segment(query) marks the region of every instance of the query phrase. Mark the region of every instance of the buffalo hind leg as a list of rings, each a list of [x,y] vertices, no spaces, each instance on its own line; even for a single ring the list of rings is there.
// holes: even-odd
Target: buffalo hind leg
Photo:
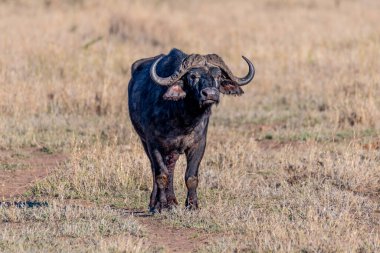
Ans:
[[[206,143],[206,139],[204,138],[198,143],[186,152],[187,163],[187,167],[185,175],[185,180],[186,186],[188,191],[185,205],[189,209],[197,209],[198,207],[197,191],[198,183],[198,172],[199,166],[204,154]]]
[[[144,141],[142,141],[143,147],[150,161],[151,165],[152,176],[153,182],[152,191],[150,196],[149,209],[150,212],[155,212],[155,207],[158,201],[158,194],[157,196],[158,189],[156,181],[154,165],[153,164],[153,160],[150,153],[149,152],[147,145]]]

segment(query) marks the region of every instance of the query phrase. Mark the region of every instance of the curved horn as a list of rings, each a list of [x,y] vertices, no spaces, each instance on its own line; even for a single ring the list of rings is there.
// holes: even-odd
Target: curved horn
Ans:
[[[239,78],[236,77],[236,82],[237,82],[239,86],[243,86],[247,84],[253,79],[255,74],[255,70],[254,66],[251,61],[244,56],[241,57],[248,63],[249,69],[248,73],[245,77]]]
[[[156,67],[158,63],[163,57],[164,56],[161,56],[153,63],[150,69],[150,76],[153,81],[160,85],[165,86],[170,86],[174,81],[173,75],[165,78],[163,78],[157,75],[156,71]]]

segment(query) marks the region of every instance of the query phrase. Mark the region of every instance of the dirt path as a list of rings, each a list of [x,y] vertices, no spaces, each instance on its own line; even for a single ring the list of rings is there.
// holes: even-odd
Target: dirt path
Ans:
[[[150,235],[150,239],[153,245],[162,245],[170,252],[192,252],[202,245],[206,245],[208,240],[210,235],[201,233],[194,229],[181,229],[168,227],[164,225],[160,222],[149,219],[144,219],[141,223],[143,224]]]
[[[125,214],[134,215],[143,226],[148,233],[149,240],[153,246],[160,248],[161,247],[165,248],[165,252],[194,252],[198,248],[203,245],[207,245],[209,240],[212,235],[196,229],[188,228],[176,228],[165,224],[156,218],[152,215],[142,211],[133,211],[125,210]]]
[[[36,181],[42,179],[47,176],[52,169],[67,159],[67,156],[60,154],[49,154],[48,150],[35,148],[27,149],[13,151],[8,151],[0,150],[0,200],[10,200],[19,196],[29,189]],[[123,210],[124,215],[134,215],[144,227],[147,234],[148,240],[154,248],[158,250],[162,249],[166,252],[192,252],[202,245],[206,244],[210,235],[195,229],[174,228],[165,224],[153,216],[143,211],[137,211]]]

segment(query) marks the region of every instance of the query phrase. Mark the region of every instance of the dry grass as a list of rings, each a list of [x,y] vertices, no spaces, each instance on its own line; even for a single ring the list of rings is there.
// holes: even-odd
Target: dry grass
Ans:
[[[94,211],[79,209],[84,218],[62,218],[62,204],[66,198],[84,199],[101,204],[132,208],[146,208],[151,182],[148,161],[129,122],[126,105],[126,89],[130,74],[130,65],[135,59],[167,52],[174,46],[187,52],[214,53],[221,55],[237,75],[243,75],[246,67],[239,55],[253,59],[258,74],[241,97],[226,97],[213,111],[206,154],[202,163],[200,192],[201,210],[191,213],[180,208],[158,216],[169,226],[191,227],[215,233],[211,244],[200,251],[354,252],[380,252],[380,123],[380,5],[376,0],[354,1],[271,0],[255,1],[148,1],[89,1],[83,0],[49,1],[0,1],[0,145],[0,149],[16,149],[33,146],[46,147],[53,152],[65,152],[71,157],[64,165],[60,165],[50,177],[36,185],[28,194],[36,198],[56,198],[57,206],[29,211],[3,208],[0,212],[5,230],[0,231],[0,250],[29,251],[64,249],[80,250],[85,244],[92,251],[148,250],[130,229],[131,221],[122,219],[117,212],[108,215],[100,206]],[[179,196],[183,201],[185,194],[183,182],[184,158],[178,164],[175,186]],[[75,227],[71,234],[65,230],[57,231],[57,224]],[[98,231],[101,224],[111,228],[111,235]],[[124,242],[125,235],[139,243]],[[10,212],[13,220],[5,222]],[[43,234],[54,234],[45,240]],[[47,213],[43,221],[37,217]]]
[[[35,208],[21,207],[13,205],[0,207],[0,217],[2,224],[2,230],[0,236],[0,251],[5,252],[85,252],[142,252],[148,249],[143,243],[142,239],[137,237],[142,235],[140,227],[133,218],[125,218],[116,212],[110,209],[100,208],[87,208],[75,206],[60,206],[54,202],[46,206]]]

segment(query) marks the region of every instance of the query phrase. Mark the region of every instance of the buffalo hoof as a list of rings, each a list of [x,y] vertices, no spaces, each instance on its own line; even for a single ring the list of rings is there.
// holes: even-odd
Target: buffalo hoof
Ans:
[[[155,207],[149,207],[149,213],[153,214],[153,215],[159,212]]]
[[[167,205],[169,209],[170,207],[170,209],[178,205],[178,202],[175,196],[169,196],[167,199]]]
[[[153,214],[157,213],[161,213],[161,211],[165,210],[170,209],[170,206],[168,202],[160,203],[162,202],[157,202],[154,207],[149,207],[149,212]]]
[[[160,201],[156,200],[156,204],[154,206],[150,206],[149,208],[149,212],[152,213],[158,213],[162,211],[163,210],[170,210],[178,206],[178,202],[175,196],[168,196],[166,202],[162,203]]]
[[[197,200],[194,200],[190,201],[186,200],[185,207],[186,205],[186,209],[190,210],[194,210],[199,209],[198,203]]]

